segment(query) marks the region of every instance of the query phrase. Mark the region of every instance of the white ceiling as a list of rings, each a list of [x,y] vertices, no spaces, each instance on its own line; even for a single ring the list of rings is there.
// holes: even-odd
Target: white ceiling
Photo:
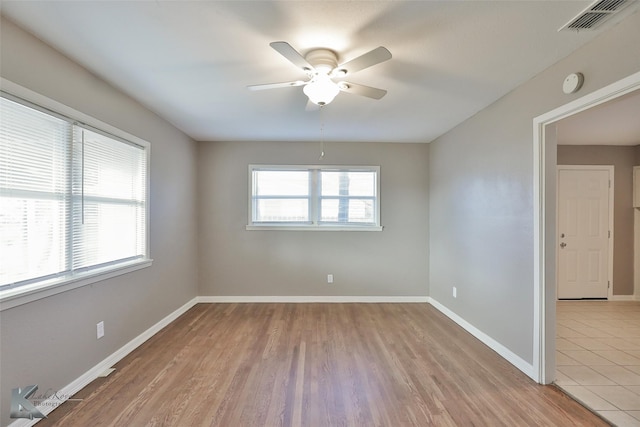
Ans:
[[[1,1],[4,15],[147,106],[196,140],[255,140],[318,141],[323,123],[325,141],[430,142],[598,35],[603,29],[578,33],[556,31],[592,2],[586,1],[303,1],[280,2],[259,1]],[[270,41],[286,41],[303,54],[316,46],[336,50],[342,63],[381,45],[390,49],[393,59],[352,75],[351,81],[388,90],[388,94],[379,101],[343,93],[321,111],[304,111],[307,100],[299,87],[250,92],[246,85],[304,79],[299,71],[269,46]]]

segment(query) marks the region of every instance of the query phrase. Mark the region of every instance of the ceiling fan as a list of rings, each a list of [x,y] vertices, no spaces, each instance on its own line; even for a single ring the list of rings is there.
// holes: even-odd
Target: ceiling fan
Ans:
[[[312,103],[321,106],[329,104],[340,91],[377,99],[381,98],[388,92],[381,89],[344,81],[335,82],[334,79],[341,79],[363,69],[367,68],[390,59],[392,55],[386,48],[381,46],[342,64],[338,64],[337,54],[332,50],[323,48],[313,49],[303,56],[289,44],[283,41],[270,42],[270,46],[305,73],[310,80],[306,81],[299,80],[289,82],[253,85],[247,87],[251,90],[261,90],[288,87],[304,86],[303,91]]]

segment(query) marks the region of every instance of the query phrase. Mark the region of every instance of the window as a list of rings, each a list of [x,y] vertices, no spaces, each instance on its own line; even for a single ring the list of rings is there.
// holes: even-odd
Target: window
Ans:
[[[270,228],[289,229],[319,229],[380,230],[379,207],[379,167],[365,166],[352,167],[334,166],[270,166],[250,165],[250,199],[249,230]]]
[[[0,264],[0,292],[18,289],[32,285],[53,285],[94,274],[108,272],[148,260],[147,245],[147,171],[148,145],[131,142],[3,93],[0,99]]]

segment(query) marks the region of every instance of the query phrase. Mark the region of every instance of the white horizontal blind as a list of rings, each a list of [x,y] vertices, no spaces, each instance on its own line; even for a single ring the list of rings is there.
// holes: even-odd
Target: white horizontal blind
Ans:
[[[0,285],[63,273],[67,268],[68,224],[69,148],[70,134],[68,122],[2,97],[0,103]]]
[[[120,139],[76,123],[71,120],[6,97],[2,94],[1,101],[0,167],[0,290],[59,277],[74,277],[79,273],[121,264],[128,261],[146,258],[147,148]]]
[[[74,270],[137,257],[143,257],[146,251],[145,219],[146,181],[146,155],[141,147],[125,143],[82,127],[75,126],[74,131],[73,205],[72,266]]]

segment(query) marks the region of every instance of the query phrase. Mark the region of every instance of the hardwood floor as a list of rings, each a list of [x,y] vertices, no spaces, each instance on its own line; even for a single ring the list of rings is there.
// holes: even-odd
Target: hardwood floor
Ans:
[[[83,401],[65,403],[40,422],[38,426],[355,426],[603,426],[607,424],[554,387],[538,385],[428,304],[198,304],[117,364],[109,377],[98,379],[74,396]]]

